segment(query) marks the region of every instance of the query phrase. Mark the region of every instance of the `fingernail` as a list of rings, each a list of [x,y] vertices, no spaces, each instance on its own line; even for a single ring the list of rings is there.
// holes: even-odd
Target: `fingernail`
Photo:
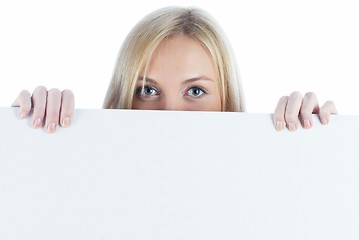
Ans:
[[[309,120],[307,119],[306,118],[303,122],[304,124],[304,128],[310,128],[311,126],[311,124]]]
[[[51,133],[55,132],[56,128],[56,127],[55,123],[49,123],[47,127],[47,132]]]
[[[41,118],[39,118],[35,120],[33,124],[34,127],[37,128],[41,127],[42,123],[42,122]]]
[[[322,120],[321,118],[321,123],[324,125],[328,124],[328,119],[324,118]]]
[[[291,123],[288,124],[288,129],[291,131],[296,131],[297,128],[296,125],[297,124]]]
[[[20,115],[20,119],[24,119],[26,116],[26,112],[21,112]]]
[[[283,130],[284,128],[284,123],[281,121],[277,121],[276,124],[276,130],[279,131]]]
[[[71,118],[67,117],[63,119],[62,123],[62,127],[69,127],[71,123],[70,119]]]

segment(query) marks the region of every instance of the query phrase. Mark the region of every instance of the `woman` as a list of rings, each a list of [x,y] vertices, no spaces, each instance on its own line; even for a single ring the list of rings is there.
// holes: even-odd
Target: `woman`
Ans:
[[[206,13],[199,9],[168,7],[156,11],[143,18],[132,30],[125,40],[120,51],[110,85],[104,103],[104,108],[123,109],[181,110],[210,111],[245,111],[243,95],[234,57],[224,34],[212,18]],[[57,89],[48,90],[44,87],[37,87],[32,95],[27,91],[22,91],[12,106],[20,106],[20,118],[26,118],[33,107],[33,124],[35,128],[45,127],[49,133],[55,132],[57,126],[68,127],[71,123],[74,107],[74,96],[70,90],[61,91]],[[315,94],[309,92],[303,97],[297,91],[288,96],[282,97],[279,101],[274,114],[275,127],[279,131],[287,127],[292,131],[296,130],[299,116],[304,128],[310,128],[312,124],[311,113],[318,113],[322,124],[328,123],[330,114],[336,113],[334,102],[328,101],[320,109]]]

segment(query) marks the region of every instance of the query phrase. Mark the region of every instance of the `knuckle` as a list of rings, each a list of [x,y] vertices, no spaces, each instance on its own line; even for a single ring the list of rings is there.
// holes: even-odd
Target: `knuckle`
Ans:
[[[47,90],[47,88],[43,86],[39,86],[35,88],[34,92],[46,92]]]
[[[313,112],[313,108],[307,106],[303,106],[303,104],[300,109],[300,110],[299,114],[304,115],[311,115]]]
[[[46,105],[46,96],[36,96],[38,97],[33,97],[32,100],[32,102],[34,109],[44,109]]]
[[[307,92],[305,95],[306,98],[311,99],[316,99],[317,98],[315,93],[313,92]]]
[[[30,111],[32,107],[31,103],[27,102],[25,103],[24,103],[21,105],[21,109],[24,111],[29,112]]]
[[[302,96],[301,92],[297,91],[294,91],[290,94],[293,96]]]
[[[68,89],[64,89],[62,92],[63,94],[74,95],[72,90]]]
[[[51,118],[47,118],[46,120],[46,124],[53,123],[56,125],[60,124],[59,123],[58,119]]]
[[[27,107],[31,108],[31,95],[27,90],[23,90],[23,92],[22,90],[16,100],[18,106],[21,106],[23,108]]]
[[[291,93],[290,97],[294,99],[299,99],[303,98],[301,93],[299,91],[295,91]]]
[[[31,107],[23,106],[20,107],[21,111],[21,112],[30,113],[31,109]]]
[[[328,100],[328,102],[327,100],[325,104],[331,106],[335,106],[335,105],[334,101],[330,100]]]
[[[72,117],[72,114],[69,112],[61,112],[61,118],[67,118]]]
[[[320,110],[319,114],[320,118],[324,119],[328,119],[331,113],[328,109],[320,109]]]
[[[48,92],[48,96],[50,97],[61,98],[61,91],[59,89],[53,88],[54,89],[50,89]]]
[[[304,118],[310,118],[312,114],[310,111],[302,111],[300,114],[301,117]]]
[[[68,106],[64,106],[64,104],[61,109],[61,116],[63,117],[68,116],[72,116],[73,112],[73,108]]]
[[[27,98],[30,98],[31,95],[29,91],[27,90],[23,90],[20,92],[20,96]]]
[[[62,92],[63,99],[64,97],[65,99],[70,101],[74,101],[74,95],[72,91],[67,89],[63,91]]]
[[[289,98],[289,96],[283,96],[278,100],[281,102],[287,102]]]
[[[34,111],[33,116],[34,119],[43,119],[45,115],[45,112],[43,111]]]
[[[46,122],[58,123],[59,121],[59,113],[57,112],[52,112],[52,113],[47,115],[46,118]]]
[[[282,114],[275,112],[273,115],[274,120],[276,121],[280,121],[284,120],[284,116]]]
[[[41,112],[41,114],[44,114],[46,110],[46,101],[41,101],[43,102],[38,102],[38,103],[33,105],[34,111],[35,112]]]
[[[320,114],[323,115],[330,115],[330,112],[326,109],[322,109],[324,108],[320,109]]]
[[[286,114],[285,117],[286,122],[291,123],[298,121],[297,120],[297,116],[293,116],[292,114]]]
[[[32,95],[32,100],[34,103],[34,105],[43,104],[44,104],[45,101],[46,103],[47,89],[45,87],[41,86],[39,87],[37,87],[34,91]]]
[[[48,94],[59,94],[62,92],[60,90],[56,88],[51,88],[53,89],[48,90]]]

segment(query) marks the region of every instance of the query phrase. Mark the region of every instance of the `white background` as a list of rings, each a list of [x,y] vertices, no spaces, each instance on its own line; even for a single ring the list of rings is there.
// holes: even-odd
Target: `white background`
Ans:
[[[359,114],[357,89],[359,58],[359,8],[356,1],[345,0],[337,1],[312,0],[292,1],[279,0],[223,1],[194,0],[168,1],[161,0],[143,1],[134,0],[128,1],[111,0],[91,1],[76,0],[50,1],[1,0],[0,5],[0,106],[10,106],[20,90],[27,89],[31,91],[38,85],[63,89],[68,88],[74,90],[76,97],[76,107],[81,108],[101,108],[112,73],[117,53],[126,34],[144,15],[158,8],[170,5],[197,6],[206,10],[214,16],[225,30],[235,50],[246,94],[248,112],[272,112],[279,97],[297,90],[303,93],[310,91],[317,93],[321,105],[326,100],[335,100],[340,114]]]

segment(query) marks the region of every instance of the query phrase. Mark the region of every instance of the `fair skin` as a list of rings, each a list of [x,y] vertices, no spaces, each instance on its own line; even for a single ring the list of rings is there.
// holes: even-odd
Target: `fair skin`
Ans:
[[[216,69],[215,65],[207,51],[197,42],[184,36],[179,36],[162,41],[156,49],[150,63],[146,78],[144,91],[141,92],[143,83],[141,76],[136,87],[137,90],[133,100],[133,108],[147,110],[183,110],[206,111],[221,111],[221,100]],[[144,75],[144,71],[142,71],[142,76]]]
[[[152,57],[146,77],[145,87],[143,88],[142,76],[138,81],[133,101],[133,109],[193,111],[221,111],[221,101],[216,68],[208,52],[197,42],[185,36],[177,35],[162,42],[157,48]],[[54,133],[59,124],[63,127],[70,127],[74,112],[74,96],[71,90],[61,91],[57,89],[48,90],[44,87],[37,87],[32,95],[25,90],[20,93],[12,106],[20,106],[20,118],[26,118],[33,107],[33,128],[40,128],[44,125],[46,132]],[[303,128],[311,128],[313,124],[312,119],[312,113],[318,114],[321,123],[326,125],[329,121],[329,115],[338,113],[332,101],[327,101],[320,109],[315,93],[307,93],[304,97],[297,91],[288,96],[284,96],[279,100],[273,116],[276,129],[280,131],[287,127],[290,131],[294,131],[299,127],[298,117]]]

